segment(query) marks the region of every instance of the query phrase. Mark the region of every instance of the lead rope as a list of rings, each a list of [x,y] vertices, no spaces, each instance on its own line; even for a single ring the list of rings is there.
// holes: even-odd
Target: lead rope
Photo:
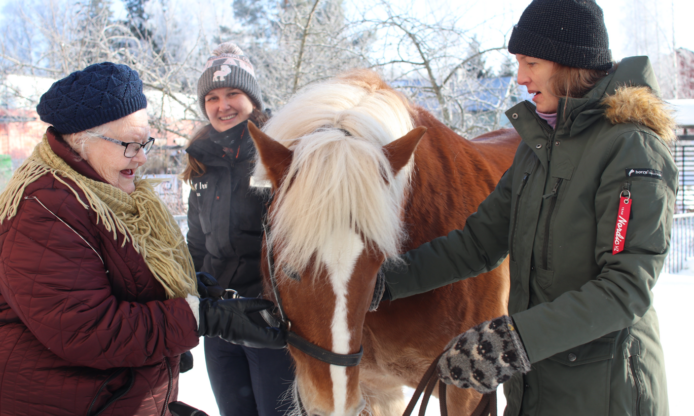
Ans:
[[[446,400],[446,391],[447,385],[438,379],[437,368],[438,361],[446,351],[444,351],[434,359],[432,363],[423,376],[416,389],[408,405],[402,416],[411,416],[421,395],[422,401],[419,411],[419,416],[425,416],[426,408],[437,382],[439,383],[439,394],[440,412],[441,416],[448,416]],[[496,399],[496,391],[483,395],[481,401],[474,410],[471,416],[497,416]]]

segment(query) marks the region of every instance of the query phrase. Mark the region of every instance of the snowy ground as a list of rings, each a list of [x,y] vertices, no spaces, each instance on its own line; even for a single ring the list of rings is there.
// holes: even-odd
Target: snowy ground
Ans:
[[[655,295],[655,307],[659,315],[661,338],[665,354],[665,361],[668,380],[668,387],[671,416],[683,416],[692,414],[691,406],[689,402],[690,386],[694,385],[690,376],[694,373],[694,362],[691,358],[691,349],[694,342],[694,332],[688,325],[690,312],[688,308],[689,302],[694,302],[694,261],[690,261],[689,266],[676,275],[662,275],[653,291]],[[219,416],[206,373],[202,345],[193,350],[195,362],[194,369],[180,377],[179,399],[203,410],[211,416]],[[439,416],[439,405],[437,399],[432,399],[427,410],[426,416]],[[501,389],[498,394],[500,414],[506,405]],[[409,400],[414,390],[406,387],[405,392]]]

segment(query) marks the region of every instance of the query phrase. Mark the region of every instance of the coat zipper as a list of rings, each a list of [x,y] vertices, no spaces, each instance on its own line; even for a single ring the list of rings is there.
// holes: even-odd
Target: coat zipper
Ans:
[[[171,367],[168,358],[165,358],[164,360],[166,364],[168,375],[169,381],[167,389],[167,393],[166,398],[162,411],[161,416],[165,416],[167,411],[170,398],[172,392],[173,376]]]
[[[563,178],[558,178],[553,188],[551,193],[543,196],[543,198],[552,198],[548,211],[545,227],[544,239],[543,248],[543,257],[542,264],[544,270],[548,270],[548,253],[549,247],[550,227],[550,223],[552,218],[553,212],[556,206],[557,200],[557,196],[559,188],[563,182]]]
[[[636,416],[640,416],[640,411],[641,391],[641,387],[640,382],[637,376],[634,361],[634,356],[629,356],[630,367],[631,373],[634,380],[636,391]]]
[[[516,203],[514,211],[513,222],[513,228],[511,233],[510,240],[509,252],[511,260],[515,260],[513,250],[513,244],[517,227],[517,223],[516,223],[518,215],[520,199],[525,186],[528,180],[530,173],[526,172],[523,177],[521,185],[517,193],[516,198]]]

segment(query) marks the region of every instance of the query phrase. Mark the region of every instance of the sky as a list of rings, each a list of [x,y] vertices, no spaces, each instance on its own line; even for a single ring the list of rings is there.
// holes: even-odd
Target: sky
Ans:
[[[596,0],[603,10],[614,58],[618,60],[627,55],[626,46],[629,40],[629,33],[627,27],[635,12],[644,23],[640,24],[658,27],[657,33],[671,48],[673,35],[675,46],[694,50],[694,29],[691,24],[694,13],[694,1],[690,0]],[[393,7],[412,11],[423,19],[434,16],[457,16],[461,25],[475,34],[482,43],[482,48],[501,45],[507,39],[513,26],[519,19],[523,11],[531,1],[501,0],[389,0]],[[378,4],[379,0],[347,0],[346,5],[361,8]],[[113,0],[114,10],[118,14],[123,11],[121,0]],[[13,2],[22,2],[26,0],[0,0],[0,14],[4,5]],[[173,2],[195,3],[195,0],[168,0]],[[200,0],[201,4],[211,4],[206,0]],[[2,16],[8,19],[12,16]],[[637,9],[643,12],[636,13]]]
[[[603,9],[605,22],[610,40],[610,45],[615,61],[630,55],[627,49],[630,33],[643,27],[632,27],[645,24],[650,33],[656,32],[671,51],[673,34],[675,39],[674,46],[694,50],[694,29],[691,24],[694,13],[694,0],[597,0],[598,5]],[[394,7],[413,10],[416,16],[428,17],[435,21],[436,17],[449,16],[457,16],[461,27],[468,29],[476,35],[481,44],[481,49],[502,45],[507,41],[513,27],[530,1],[499,0],[390,0]],[[350,3],[368,4],[378,3],[373,0],[354,0]],[[635,15],[642,23],[634,23]]]
[[[474,28],[481,38],[497,41],[510,33],[511,28],[517,23],[523,11],[531,1],[503,0],[389,0],[394,5],[400,5],[421,11],[425,14],[444,14],[460,16],[466,26]],[[674,32],[676,46],[694,50],[694,28],[692,28],[692,19],[694,15],[694,1],[690,0],[596,0],[605,13],[605,22],[610,38],[611,47],[616,58],[624,57],[623,49],[627,41],[624,28],[626,13],[640,5],[660,4],[655,12],[648,12],[646,17],[654,22],[659,19],[664,33],[670,40]],[[358,4],[379,3],[373,0],[348,0],[347,3]],[[26,0],[0,0],[0,12],[4,5],[13,2],[22,2]],[[208,0],[201,0],[200,3],[210,4]],[[114,8],[123,10],[116,4]],[[121,0],[113,0],[114,4]]]

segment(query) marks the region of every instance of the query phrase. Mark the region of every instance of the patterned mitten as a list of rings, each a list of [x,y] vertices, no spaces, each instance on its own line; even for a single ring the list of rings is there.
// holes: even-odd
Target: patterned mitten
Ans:
[[[503,316],[480,324],[460,335],[449,344],[449,348],[440,359],[438,365],[439,377],[445,384],[453,384],[461,388],[473,388],[481,393],[489,393],[495,391],[498,385],[506,381],[516,372],[527,373],[531,368],[529,359],[512,320],[509,316]]]

